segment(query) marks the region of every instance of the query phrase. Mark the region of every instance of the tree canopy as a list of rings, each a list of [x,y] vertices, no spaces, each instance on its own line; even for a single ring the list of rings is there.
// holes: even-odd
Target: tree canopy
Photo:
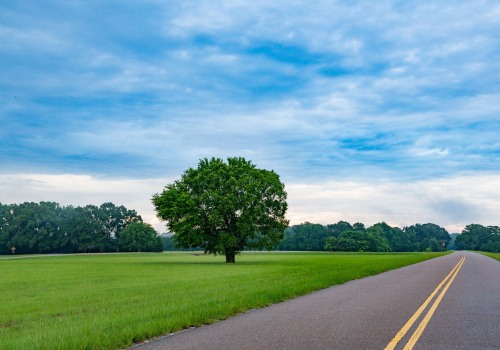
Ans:
[[[461,234],[456,237],[455,244],[457,249],[478,250],[492,252],[500,252],[500,227],[496,226],[485,226],[478,224],[470,224],[465,227]]]
[[[158,218],[167,222],[167,227],[174,235],[174,240],[177,246],[187,248],[202,247],[206,253],[225,254],[227,263],[234,263],[236,254],[240,253],[245,247],[256,249],[272,249],[279,243],[288,224],[285,215],[287,208],[287,194],[276,172],[257,168],[254,164],[240,157],[233,157],[224,162],[221,158],[201,159],[196,169],[192,168],[187,169],[180,179],[166,186],[162,193],[154,194],[152,200],[157,212]]]
[[[284,238],[280,243],[278,247],[279,250],[289,250],[312,251],[316,251],[323,250],[325,240],[329,236],[330,232],[325,226],[318,224],[314,224],[307,222],[287,228],[284,233]]]
[[[10,254],[14,251],[18,254],[46,253],[109,252],[115,252],[120,250],[121,233],[129,224],[143,221],[135,210],[130,210],[123,206],[117,206],[112,203],[105,203],[99,206],[89,205],[82,207],[68,206],[64,207],[54,202],[27,202],[20,204],[0,204],[0,254]]]
[[[439,251],[446,248],[451,239],[451,237],[447,231],[443,228],[435,224],[428,223],[426,224],[416,224],[409,227],[405,227],[404,231],[409,233],[411,236],[415,237],[415,250],[420,251]]]
[[[120,251],[130,252],[153,251],[163,251],[163,243],[156,231],[151,225],[143,222],[133,222],[126,226],[121,233],[119,243]]]
[[[308,222],[290,227],[285,230],[285,237],[277,248],[281,250],[317,250],[340,251],[392,251],[396,252],[411,251],[439,251],[445,248],[451,238],[444,228],[434,224],[416,224],[402,229],[390,226],[384,222],[379,223],[367,228],[361,223],[356,223],[352,225],[345,221],[339,221],[338,223],[326,225],[314,224]]]

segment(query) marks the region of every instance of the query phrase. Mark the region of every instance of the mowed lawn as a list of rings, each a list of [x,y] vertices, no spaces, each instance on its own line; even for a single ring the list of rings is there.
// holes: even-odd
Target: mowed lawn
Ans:
[[[123,348],[151,337],[176,331],[184,328],[213,322],[250,309],[264,306],[333,285],[437,257],[439,253],[351,254],[319,253],[245,253],[237,257],[237,264],[224,264],[224,258],[188,253],[122,254],[37,257],[14,259],[0,259],[0,349],[106,349]]]

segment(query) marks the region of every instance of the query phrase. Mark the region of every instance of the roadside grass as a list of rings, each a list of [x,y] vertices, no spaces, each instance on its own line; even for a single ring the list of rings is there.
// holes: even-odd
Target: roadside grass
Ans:
[[[500,253],[496,253],[484,252],[479,252],[482,254],[488,256],[497,260],[500,261]]]
[[[0,260],[0,349],[108,349],[123,348],[152,337],[177,331],[188,327],[211,323],[251,309],[265,306],[327,287],[440,256],[445,253],[395,253],[389,254],[351,253],[346,254],[326,253],[245,253],[237,257],[237,264],[224,264],[224,257],[218,257],[181,253],[90,255],[82,256],[57,256]]]

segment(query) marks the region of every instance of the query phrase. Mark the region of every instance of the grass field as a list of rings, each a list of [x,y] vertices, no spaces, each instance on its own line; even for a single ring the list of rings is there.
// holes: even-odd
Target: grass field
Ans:
[[[500,261],[500,253],[494,253],[484,252],[480,252],[480,253],[493,258],[499,261]]]
[[[247,253],[237,256],[237,264],[224,264],[224,258],[183,253],[166,253],[162,254],[130,254],[39,257],[0,260],[0,296],[0,349],[111,349],[125,347],[148,338],[189,327],[213,322],[250,309],[264,306],[333,285],[436,257],[439,253],[353,254],[303,253]]]

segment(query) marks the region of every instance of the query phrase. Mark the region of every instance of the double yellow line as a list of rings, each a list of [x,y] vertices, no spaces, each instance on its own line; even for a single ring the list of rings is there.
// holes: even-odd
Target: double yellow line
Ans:
[[[430,308],[405,346],[403,350],[411,350],[417,342],[447,291],[457,275],[465,260],[463,256],[458,263],[429,296],[401,329],[386,347],[385,350],[393,350],[406,334],[428,305],[443,286],[445,286]]]

